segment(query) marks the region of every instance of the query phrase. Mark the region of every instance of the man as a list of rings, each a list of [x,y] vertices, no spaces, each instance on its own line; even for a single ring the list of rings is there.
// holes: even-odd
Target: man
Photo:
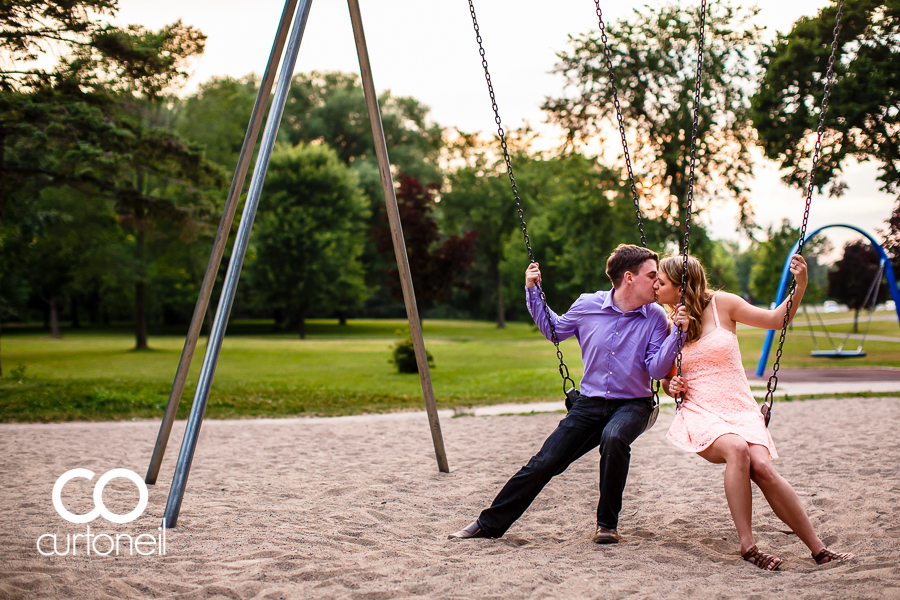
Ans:
[[[642,247],[622,244],[609,257],[606,270],[614,289],[581,295],[563,316],[550,312],[559,341],[575,335],[581,347],[585,373],[581,381],[581,395],[535,456],[507,482],[490,506],[467,528],[450,535],[449,540],[502,536],[524,512],[551,478],[563,472],[571,463],[599,445],[600,449],[600,496],[597,512],[597,529],[592,541],[599,543],[617,543],[620,538],[617,527],[630,460],[630,445],[643,432],[651,412],[650,378],[663,378],[671,370],[677,348],[677,328],[668,335],[665,311],[655,302],[659,284],[657,278],[658,254]],[[536,285],[541,281],[539,265],[535,262],[526,269],[527,302],[530,313],[544,335],[551,340],[551,333]],[[687,315],[683,308],[678,308],[678,318]]]

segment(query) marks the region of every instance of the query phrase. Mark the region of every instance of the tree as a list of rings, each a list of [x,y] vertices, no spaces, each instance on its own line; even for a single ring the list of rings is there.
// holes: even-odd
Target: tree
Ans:
[[[779,229],[769,228],[767,232],[767,239],[756,246],[750,276],[750,291],[755,298],[767,303],[775,301],[785,262],[791,249],[799,238],[799,230],[792,227],[787,219],[783,219]],[[803,254],[812,271],[818,263],[817,257],[830,251],[831,247],[826,238],[814,238],[805,242]],[[813,297],[806,300],[814,300],[821,292],[816,286],[816,281],[812,279],[809,289]]]
[[[281,146],[272,154],[264,194],[260,202],[253,245],[255,256],[248,268],[250,281],[259,300],[281,317],[279,326],[298,326],[300,338],[304,340],[306,319],[313,311],[345,312],[359,307],[368,295],[359,258],[363,250],[368,209],[355,173],[339,161],[337,154],[326,145],[300,145],[291,147]]]
[[[11,29],[4,32],[0,46],[11,53],[12,65],[0,74],[0,214],[10,199],[26,205],[48,187],[66,187],[114,202],[121,226],[132,238],[135,258],[133,275],[136,348],[147,347],[146,315],[147,273],[154,261],[147,254],[146,235],[158,220],[168,221],[168,229],[194,228],[206,218],[210,202],[207,191],[221,185],[221,172],[195,148],[170,132],[165,96],[186,77],[185,63],[202,52],[205,35],[178,22],[153,32],[136,25],[121,29],[92,18],[91,13],[115,13],[116,3],[86,0],[60,4],[49,0],[36,0],[0,9],[0,17]],[[53,49],[62,56],[52,70],[20,66]]]
[[[413,177],[401,175],[399,188],[397,192],[397,200],[410,269],[417,301],[443,301],[448,299],[453,288],[469,288],[469,281],[461,279],[473,262],[476,233],[471,231],[461,235],[442,235],[439,231],[438,223],[432,215],[434,208],[434,198],[431,190],[421,184]],[[393,240],[389,229],[383,228],[374,231],[376,247],[382,254],[394,256]],[[389,286],[395,300],[403,299],[398,268],[385,269],[390,275]],[[387,222],[387,215],[382,213],[382,219]]]
[[[239,79],[228,77],[215,77],[202,84],[194,94],[176,102],[175,109],[175,129],[180,135],[202,146],[206,157],[230,172],[234,170],[240,153],[250,116],[256,100],[259,82],[255,75],[249,75]]]
[[[449,175],[448,188],[442,195],[439,207],[442,225],[459,234],[474,232],[477,236],[473,261],[474,267],[469,280],[477,280],[472,291],[477,294],[475,304],[492,304],[498,328],[505,327],[506,303],[504,299],[504,281],[501,271],[505,245],[511,233],[519,230],[519,221],[516,213],[514,201],[504,163],[488,155],[495,147],[477,148],[469,159],[470,164],[456,170]],[[529,157],[520,152],[515,160],[516,165],[522,166]]]
[[[335,150],[342,162],[351,166],[358,172],[362,184],[374,205],[382,201],[379,176],[373,141],[364,93],[358,75],[339,72],[313,72],[294,75],[278,138],[291,143],[325,143]],[[443,128],[428,121],[429,109],[411,97],[395,97],[388,91],[379,96],[383,126],[392,164],[401,172],[428,184],[441,181],[442,173],[439,166],[440,152],[443,145]]]
[[[846,186],[839,179],[848,158],[878,161],[883,192],[896,194],[900,191],[900,139],[897,134],[900,121],[900,44],[900,0],[859,0],[845,4],[835,63],[835,84],[830,97],[822,148],[814,182],[819,191],[830,182],[833,195],[840,195]],[[837,6],[834,2],[814,16],[799,19],[788,34],[778,36],[761,54],[760,61],[763,72],[758,89],[752,98],[752,119],[758,133],[759,142],[767,157],[778,162],[786,172],[784,179],[789,185],[803,189],[807,183],[824,91],[824,79],[831,51]]]
[[[673,3],[635,13],[631,20],[608,26],[613,66],[623,115],[631,140],[629,147],[636,169],[636,177],[642,196],[663,198],[662,215],[683,224],[688,187],[689,157],[698,37],[698,6],[686,7]],[[708,16],[696,153],[699,168],[695,182],[695,199],[702,202],[723,192],[740,203],[742,227],[750,228],[752,214],[746,195],[746,182],[752,174],[751,146],[753,137],[748,114],[749,100],[745,83],[751,77],[752,56],[760,37],[760,29],[749,23],[758,10],[739,10],[727,2],[713,4]],[[565,77],[566,85],[563,97],[548,99],[543,106],[549,121],[564,128],[569,146],[604,135],[617,127],[600,34],[593,32],[570,38],[570,50],[559,53],[556,71]]]
[[[857,241],[845,244],[842,258],[835,263],[833,268],[828,274],[828,295],[838,301],[847,305],[849,309],[854,310],[854,318],[853,333],[858,332],[858,321],[860,309],[867,307],[866,300],[873,304],[873,299],[866,297],[879,270],[880,256],[871,246],[868,242]],[[877,284],[875,303],[884,301],[888,296],[888,290],[886,284],[882,278]]]

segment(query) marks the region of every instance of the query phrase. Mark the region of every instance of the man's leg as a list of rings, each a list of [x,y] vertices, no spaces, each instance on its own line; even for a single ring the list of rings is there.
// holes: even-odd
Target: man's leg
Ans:
[[[597,516],[598,526],[616,530],[618,523],[618,516],[622,506],[622,498],[628,473],[630,458],[630,445],[643,431],[647,423],[651,409],[649,399],[639,399],[624,402],[614,410],[601,435],[600,446],[601,459],[600,464],[600,498],[598,503]]]
[[[539,452],[506,483],[494,500],[490,508],[483,511],[477,521],[479,527],[490,537],[500,537],[525,511],[552,477],[561,473],[573,462],[592,449],[599,443],[599,436],[592,435],[603,425],[599,421],[602,415],[594,404],[595,400],[584,398],[578,402],[547,439]],[[591,446],[584,443],[592,436],[596,442]]]

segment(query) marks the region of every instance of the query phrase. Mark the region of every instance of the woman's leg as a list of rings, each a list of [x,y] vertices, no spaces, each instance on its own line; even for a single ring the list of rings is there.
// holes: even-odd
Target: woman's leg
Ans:
[[[726,468],[724,480],[725,495],[739,536],[741,554],[745,553],[755,546],[751,528],[752,510],[752,495],[750,483],[750,448],[746,441],[738,435],[726,434],[718,438],[706,449],[698,453],[702,457],[712,463],[726,463]]]
[[[793,488],[775,469],[769,457],[768,450],[764,446],[753,444],[750,447],[750,476],[763,493],[766,499],[778,518],[789,526],[803,543],[808,546],[814,556],[826,548],[823,542],[817,537],[810,520],[798,496]]]

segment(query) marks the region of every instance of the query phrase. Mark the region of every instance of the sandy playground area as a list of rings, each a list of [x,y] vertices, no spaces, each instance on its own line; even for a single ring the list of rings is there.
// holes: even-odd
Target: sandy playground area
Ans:
[[[561,418],[560,414],[441,419],[452,473],[438,473],[424,413],[321,419],[205,421],[177,528],[166,532],[165,556],[129,554],[123,537],[119,556],[85,555],[83,537],[76,542],[76,556],[42,556],[36,546],[41,535],[56,533],[60,551],[66,548],[66,534],[85,534],[87,525],[65,522],[53,508],[52,489],[61,473],[80,466],[101,474],[118,467],[144,474],[159,425],[155,422],[0,425],[0,598],[339,598],[358,599],[421,598],[786,598],[900,598],[900,400],[863,398],[778,403],[771,428],[782,458],[775,463],[803,499],[821,538],[835,550],[858,553],[856,562],[820,567],[754,491],[754,524],[759,546],[787,560],[782,572],[764,573],[739,558],[737,539],[722,491],[723,468],[673,448],[664,437],[674,409],[665,406],[656,427],[636,441],[620,526],[624,539],[616,546],[591,544],[597,496],[597,452],[590,453],[553,481],[503,539],[450,542],[445,536],[469,523],[516,470],[526,462]],[[184,422],[176,424],[158,485],[150,487],[148,508],[133,522],[117,525],[100,518],[90,523],[92,534],[158,535]],[[139,491],[125,479],[114,479],[102,496],[111,511],[124,514],[135,507]],[[65,485],[63,502],[75,514],[93,509],[93,483],[82,479]],[[96,547],[107,550],[106,537]]]

